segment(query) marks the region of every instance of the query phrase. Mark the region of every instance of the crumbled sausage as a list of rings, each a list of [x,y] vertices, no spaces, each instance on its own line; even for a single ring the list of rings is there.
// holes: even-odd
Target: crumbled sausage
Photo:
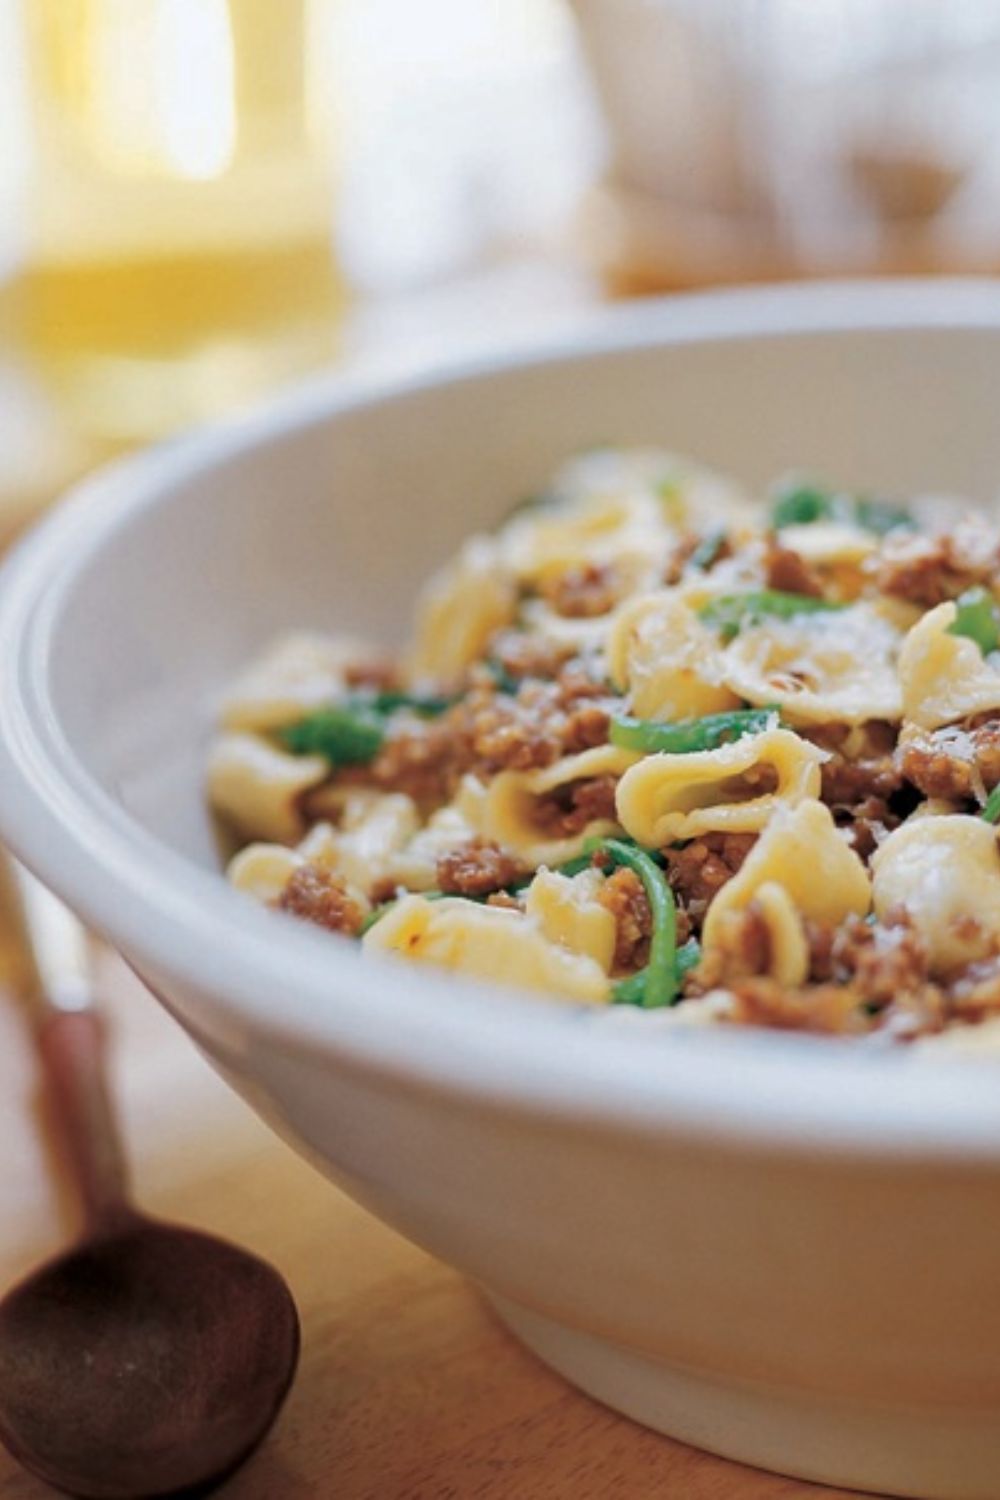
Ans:
[[[453,732],[446,717],[434,720],[409,720],[389,735],[369,766],[348,768],[338,774],[337,780],[343,783],[373,784],[381,789],[402,792],[410,796],[421,806],[432,806],[447,800],[471,757],[463,737]]]
[[[563,784],[551,793],[538,799],[535,810],[535,819],[540,833],[549,838],[569,838],[578,834],[592,822],[600,820],[614,821],[616,817],[615,794],[618,779],[610,774]]]
[[[618,971],[640,968],[648,961],[652,919],[649,902],[642,882],[632,869],[621,868],[616,870],[606,879],[597,898],[613,916],[616,923],[616,943],[613,966]]]
[[[782,546],[772,535],[768,540],[765,562],[767,586],[772,589],[815,597],[821,597],[823,593],[822,581],[813,567],[795,550]]]
[[[438,857],[436,875],[438,888],[446,893],[467,896],[483,896],[496,891],[514,881],[522,871],[516,859],[494,842],[478,839],[474,839]]]
[[[509,628],[495,635],[490,644],[490,657],[512,679],[534,678],[551,679],[556,677],[567,660],[574,655],[574,647],[566,643],[558,643]]]
[[[830,758],[821,766],[821,797],[830,805],[852,806],[869,797],[888,798],[902,786],[903,777],[894,757],[897,729],[887,721],[873,720],[857,726],[833,723],[813,726],[799,732],[826,752]]]
[[[731,988],[738,1007],[732,1019],[738,1023],[832,1035],[883,1034],[897,1041],[908,1041],[940,1031],[947,1018],[947,1000],[940,987],[929,983],[900,997],[891,1005],[872,1017],[855,986],[825,983],[790,989],[765,976],[742,980]]]
[[[963,1021],[974,1022],[1000,1011],[1000,955],[995,954],[969,964],[952,977],[949,992],[952,1016]]]
[[[398,689],[401,685],[401,677],[397,666],[392,661],[373,659],[350,664],[344,668],[344,681],[350,688],[363,688],[379,691]]]
[[[879,1010],[890,1005],[901,996],[918,994],[928,981],[929,955],[926,942],[903,913],[898,913],[889,922],[869,923],[856,917],[849,918],[833,935],[830,955],[833,978],[841,982],[851,981],[863,1005]]]
[[[354,934],[360,929],[364,916],[361,905],[348,893],[342,879],[331,872],[317,865],[305,864],[294,871],[276,904],[279,909],[301,919],[309,921],[330,931]]]
[[[767,977],[751,977],[734,984],[731,988],[737,1007],[733,1020],[743,1024],[832,1035],[841,1035],[861,1032],[866,1029],[866,1021],[852,990],[838,985],[816,985],[800,989],[790,989]]]
[[[950,800],[965,800],[1000,783],[1000,718],[995,715],[980,715],[960,725],[949,726],[930,732],[921,733],[910,730],[897,750],[897,760],[901,774],[928,797]]]
[[[899,533],[886,537],[875,566],[875,583],[882,592],[927,608],[956,597],[970,586],[987,583],[995,577],[1000,563],[1000,549],[995,533],[977,519],[965,519],[949,531],[935,535]]]
[[[561,616],[572,618],[591,618],[607,614],[617,602],[622,585],[611,565],[584,563],[572,566],[545,581],[542,587],[543,596]]]
[[[872,796],[866,798],[852,806],[834,805],[831,810],[854,852],[867,863],[885,838],[901,821],[885,799]]]
[[[708,905],[721,888],[739,869],[755,841],[755,835],[715,833],[705,835],[677,849],[669,848],[663,850],[669,880],[692,920],[700,924]]]
[[[929,955],[925,941],[903,913],[892,913],[886,921],[874,924],[853,916],[838,927],[806,921],[810,963],[808,982],[796,988],[781,984],[767,973],[771,958],[768,929],[753,901],[746,909],[729,915],[714,946],[690,977],[689,989],[693,994],[723,987],[736,997],[737,1007],[732,1019],[741,1023],[836,1034],[882,1031],[902,1041],[940,1030],[947,1016],[947,994],[929,976]],[[1000,973],[994,979],[1000,1004]]]
[[[346,768],[335,775],[339,784],[367,785],[408,794],[425,810],[450,799],[464,774],[471,771],[488,778],[503,770],[523,771],[547,767],[559,758],[606,743],[611,718],[608,688],[581,661],[564,664],[555,680],[525,679],[516,693],[498,692],[493,681],[478,681],[459,702],[437,719],[408,714],[398,716],[373,761],[367,766]]]

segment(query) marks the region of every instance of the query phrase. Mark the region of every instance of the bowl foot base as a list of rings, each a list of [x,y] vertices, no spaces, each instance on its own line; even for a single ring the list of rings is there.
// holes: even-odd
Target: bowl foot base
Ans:
[[[996,1500],[1000,1490],[1000,1421],[998,1414],[888,1410],[828,1402],[766,1387],[715,1380],[559,1324],[510,1301],[490,1295],[495,1309],[514,1334],[545,1362],[596,1399],[651,1428],[695,1446],[747,1464],[812,1481],[917,1500]]]

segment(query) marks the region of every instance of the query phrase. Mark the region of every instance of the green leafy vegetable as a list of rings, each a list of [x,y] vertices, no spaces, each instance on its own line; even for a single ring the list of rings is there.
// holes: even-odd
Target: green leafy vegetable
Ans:
[[[777,490],[772,506],[771,523],[774,529],[829,520],[856,525],[877,535],[883,536],[896,529],[915,529],[914,519],[905,508],[883,499],[838,493],[809,482],[793,482]]]
[[[290,752],[298,755],[317,754],[324,756],[334,767],[369,763],[377,754],[384,740],[386,716],[375,711],[370,704],[345,701],[341,704],[327,706],[278,731],[278,736]]]
[[[875,498],[857,497],[852,501],[853,509],[853,518],[860,527],[880,536],[884,536],[895,529],[916,530],[916,521],[906,508],[885,500]]]
[[[726,540],[727,534],[724,528],[718,528],[706,534],[692,553],[689,561],[691,566],[706,572],[718,559]]]
[[[350,701],[363,706],[369,706],[377,713],[387,715],[399,709],[407,708],[424,717],[437,717],[444,713],[459,700],[455,695],[439,695],[415,694],[394,690],[382,690],[369,699],[359,695]]]
[[[980,815],[982,819],[991,824],[996,823],[1000,817],[1000,785],[997,785],[990,793]]]
[[[979,646],[984,656],[1000,648],[1000,610],[991,592],[983,587],[973,587],[962,593],[956,601],[956,618],[948,628],[949,633],[970,638]]]
[[[499,661],[492,657],[486,659],[483,665],[494,681],[497,692],[512,696],[517,694],[521,685],[519,679],[511,675]]]
[[[612,1004],[628,1004],[646,1008],[648,1004],[646,997],[646,988],[649,971],[648,966],[616,984],[613,991]],[[701,952],[697,939],[691,938],[677,951],[675,961],[675,972],[678,989],[688,972],[695,967],[700,960]]]
[[[624,748],[650,753],[664,752],[680,754],[708,750],[751,733],[758,733],[774,725],[778,711],[774,706],[723,712],[695,719],[661,722],[621,716],[612,719],[609,736],[612,744]]]
[[[278,730],[278,737],[286,748],[296,755],[321,754],[335,767],[370,763],[384,742],[387,721],[392,714],[405,708],[426,717],[439,716],[457,701],[450,697],[414,694],[392,689],[369,694],[355,694],[320,708],[293,724]]]
[[[832,518],[835,497],[829,492],[813,485],[794,483],[779,490],[775,497],[771,512],[771,524],[775,530],[794,525],[810,524],[819,520]]]
[[[753,625],[768,617],[787,619],[798,614],[834,611],[844,608],[843,604],[808,595],[774,590],[762,590],[718,596],[706,603],[698,612],[701,619],[707,624],[720,630],[724,640],[732,640],[744,626]]]

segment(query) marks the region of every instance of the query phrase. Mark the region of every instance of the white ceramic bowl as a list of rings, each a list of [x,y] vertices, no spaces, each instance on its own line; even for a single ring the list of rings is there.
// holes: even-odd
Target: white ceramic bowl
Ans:
[[[657,1036],[553,1005],[476,989],[451,977],[364,963],[350,944],[264,914],[223,884],[202,799],[201,763],[218,688],[272,631],[293,624],[344,627],[398,640],[417,581],[469,530],[489,523],[569,452],[599,440],[662,442],[756,482],[793,465],[889,490],[950,489],[987,499],[1000,483],[1000,286],[918,284],[720,295],[600,313],[562,348],[377,391],[314,388],[238,425],[162,449],[93,479],[24,544],[3,572],[0,611],[0,830],[19,855],[121,950],[230,1081],[276,1128],[377,1214],[481,1283],[512,1327],[547,1360],[597,1396],[653,1426],[746,1461],[843,1484],[948,1500],[996,1500],[1000,1485],[1000,1079],[989,1065],[868,1054],[844,1044],[759,1034]]]

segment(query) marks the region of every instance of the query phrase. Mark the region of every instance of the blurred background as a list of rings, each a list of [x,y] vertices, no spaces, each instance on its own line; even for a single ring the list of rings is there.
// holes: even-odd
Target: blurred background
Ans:
[[[331,365],[406,368],[545,332],[597,299],[714,284],[821,275],[993,271],[1000,266],[1000,0],[422,0],[0,0],[0,541],[87,468],[121,451],[233,411],[297,378]]]

